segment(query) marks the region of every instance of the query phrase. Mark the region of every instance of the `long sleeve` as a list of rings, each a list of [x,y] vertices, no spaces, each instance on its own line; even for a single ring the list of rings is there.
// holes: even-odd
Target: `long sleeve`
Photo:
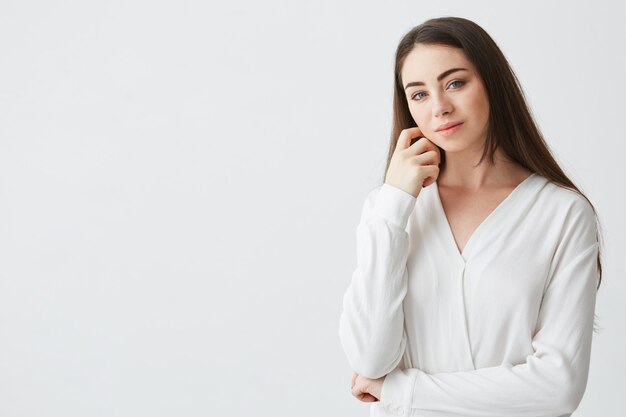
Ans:
[[[403,301],[407,292],[408,278],[406,263],[408,258],[409,238],[406,228],[409,217],[415,206],[416,198],[403,190],[385,183],[369,192],[363,206],[359,223],[356,230],[357,244],[357,265],[343,299],[343,310],[340,318],[339,335],[343,349],[353,370],[361,375],[371,378],[382,377],[394,369],[401,359],[405,349],[407,338],[404,328]]]
[[[381,394],[381,405],[395,415],[434,416],[511,416],[544,417],[569,415],[578,407],[586,388],[590,359],[597,286],[597,256],[598,252],[597,229],[591,206],[584,203],[577,203],[568,208],[567,225],[561,229],[561,236],[550,265],[532,341],[533,352],[524,363],[496,366],[467,371],[428,374],[416,368],[397,369],[386,375]]]

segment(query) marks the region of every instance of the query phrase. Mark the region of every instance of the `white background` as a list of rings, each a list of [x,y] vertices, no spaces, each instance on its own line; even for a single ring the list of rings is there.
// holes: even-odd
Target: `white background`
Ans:
[[[429,18],[450,15],[468,18],[482,26],[501,47],[521,82],[536,120],[563,168],[596,205],[604,231],[604,280],[598,294],[598,333],[594,337],[589,383],[576,416],[620,416],[626,372],[624,325],[624,196],[623,192],[625,68],[623,6],[615,1],[448,2],[264,1],[211,5],[202,1],[1,1],[0,6],[0,416],[108,416],[367,416],[369,406],[350,396],[351,371],[339,343],[338,328],[342,297],[356,263],[355,230],[366,193],[381,182],[391,127],[393,60],[398,41],[409,29]]]

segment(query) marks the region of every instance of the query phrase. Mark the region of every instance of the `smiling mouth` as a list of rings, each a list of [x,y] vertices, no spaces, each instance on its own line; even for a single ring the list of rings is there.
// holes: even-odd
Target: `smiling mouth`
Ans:
[[[462,127],[463,123],[459,123],[459,124],[453,126],[446,129],[444,129],[437,131],[440,134],[444,136],[448,136],[453,134],[457,131]]]
[[[444,128],[440,128],[437,130],[435,131],[440,131],[448,129],[456,126],[464,122],[458,122],[460,123],[451,124],[453,125],[448,125],[448,126]]]

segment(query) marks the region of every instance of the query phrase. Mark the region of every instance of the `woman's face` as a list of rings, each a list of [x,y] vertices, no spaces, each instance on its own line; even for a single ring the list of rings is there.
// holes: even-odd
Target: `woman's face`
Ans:
[[[418,44],[407,56],[401,71],[401,78],[411,115],[425,136],[448,153],[466,150],[482,150],[487,131],[489,114],[489,104],[487,94],[482,81],[474,66],[465,56],[461,49],[447,46]],[[438,126],[449,122],[463,122],[456,130],[448,132],[436,132]],[[460,68],[465,70],[450,71]]]

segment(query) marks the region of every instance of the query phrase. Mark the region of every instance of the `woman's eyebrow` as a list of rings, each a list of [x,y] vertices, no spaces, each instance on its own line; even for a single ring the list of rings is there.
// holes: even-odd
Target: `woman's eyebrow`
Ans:
[[[453,68],[447,70],[442,73],[437,77],[437,81],[442,81],[440,80],[447,76],[454,72],[463,70],[467,71],[467,69],[465,68]],[[414,81],[416,82],[412,82],[408,83],[405,87],[405,91],[408,87],[415,86],[425,85],[425,83],[420,81]]]

